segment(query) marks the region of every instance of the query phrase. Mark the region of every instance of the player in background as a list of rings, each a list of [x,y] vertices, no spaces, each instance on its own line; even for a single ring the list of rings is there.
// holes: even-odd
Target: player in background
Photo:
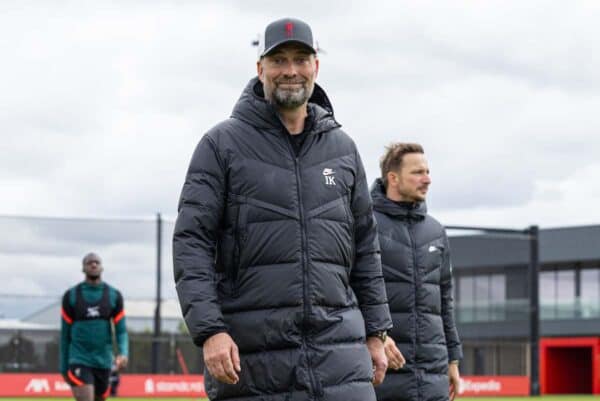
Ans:
[[[128,359],[128,336],[122,294],[116,289],[101,280],[103,269],[101,257],[94,253],[88,253],[82,260],[84,281],[67,290],[62,298],[61,320],[60,372],[71,387],[73,395],[77,401],[103,401],[108,395],[110,390],[109,379],[113,357],[113,338],[116,338],[118,353],[114,360],[118,370],[126,367]]]

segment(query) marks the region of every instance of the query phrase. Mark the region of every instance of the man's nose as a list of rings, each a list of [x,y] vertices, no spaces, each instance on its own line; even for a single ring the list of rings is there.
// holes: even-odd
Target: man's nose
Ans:
[[[283,73],[285,76],[292,77],[297,75],[296,67],[292,61],[285,63]]]

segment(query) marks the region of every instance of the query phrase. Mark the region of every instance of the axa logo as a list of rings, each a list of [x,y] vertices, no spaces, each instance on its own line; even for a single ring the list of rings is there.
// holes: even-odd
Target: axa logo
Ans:
[[[31,392],[35,393],[50,392],[50,387],[49,383],[47,379],[37,379],[35,378],[30,380],[25,388],[25,392]]]
[[[100,317],[100,315],[99,306],[90,306],[92,307],[87,307],[86,317],[91,318]]]
[[[335,176],[335,172],[333,169],[329,168],[325,168],[322,173],[324,177],[325,181],[325,184],[329,186],[334,186],[336,185]]]

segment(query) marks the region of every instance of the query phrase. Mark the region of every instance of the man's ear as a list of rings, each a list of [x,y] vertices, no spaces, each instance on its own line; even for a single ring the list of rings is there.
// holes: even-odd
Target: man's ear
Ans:
[[[391,186],[395,186],[397,178],[397,174],[395,172],[389,171],[386,176],[388,185],[388,187]]]
[[[319,60],[315,55],[315,79],[317,78],[319,70]]]
[[[262,59],[257,61],[257,75],[260,81],[263,82],[263,77],[262,79],[263,72]]]

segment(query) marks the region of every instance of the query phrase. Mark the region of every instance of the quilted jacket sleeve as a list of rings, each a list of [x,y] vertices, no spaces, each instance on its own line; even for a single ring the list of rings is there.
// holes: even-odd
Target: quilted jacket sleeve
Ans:
[[[357,173],[354,189],[351,195],[351,209],[354,217],[355,262],[351,272],[350,284],[357,297],[365,322],[365,329],[367,335],[383,330],[391,330],[392,322],[388,305],[381,263],[380,251],[375,220],[373,215],[372,202],[370,196],[363,165],[359,155],[356,150]]]
[[[445,247],[442,264],[441,282],[442,317],[446,341],[449,361],[458,360],[462,359],[463,354],[461,344],[455,324],[454,313],[454,304],[452,292],[452,268],[450,254],[449,242],[447,237],[444,233],[444,247]]]
[[[209,135],[205,135],[196,148],[190,164],[180,198],[173,240],[174,277],[183,315],[189,331],[196,345],[202,346],[205,340],[215,334],[227,330],[222,314],[215,287],[215,256],[219,224],[222,218],[225,200],[225,177],[223,161],[219,156],[216,145]]]

